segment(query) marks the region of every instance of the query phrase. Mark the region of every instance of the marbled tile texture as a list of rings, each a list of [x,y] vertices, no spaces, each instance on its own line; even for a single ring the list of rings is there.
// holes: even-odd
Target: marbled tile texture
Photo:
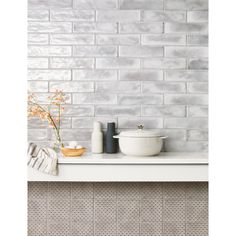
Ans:
[[[97,235],[106,236],[208,236],[208,183],[85,183],[55,182],[48,183],[44,182],[30,182],[28,186],[28,236],[99,236]]]
[[[207,119],[208,115],[208,0],[28,0],[29,10],[28,14],[29,74],[29,89],[39,95],[41,101],[56,88],[64,90],[68,96],[68,105],[65,112],[66,122],[62,129],[64,143],[75,140],[90,148],[90,136],[93,120],[100,120],[105,128],[107,121],[115,121],[119,131],[126,129],[135,129],[138,124],[143,123],[147,129],[156,129],[162,134],[168,134],[169,138],[165,143],[164,151],[207,151],[208,147],[207,133],[208,129]],[[51,144],[53,137],[52,132],[45,129],[45,124],[40,124],[30,121],[29,126],[29,140],[44,145]],[[144,223],[140,232],[148,234],[148,228],[155,230],[157,226]],[[90,224],[77,226],[75,233],[81,227],[85,230],[90,230]],[[122,222],[119,226],[121,233],[127,227]],[[167,231],[174,228],[174,225],[164,224]],[[113,229],[112,224],[104,225],[104,230]],[[43,226],[38,225],[39,230],[44,230]],[[97,226],[97,232],[103,230]],[[51,229],[57,227],[52,223]],[[183,228],[178,226],[180,232]]]

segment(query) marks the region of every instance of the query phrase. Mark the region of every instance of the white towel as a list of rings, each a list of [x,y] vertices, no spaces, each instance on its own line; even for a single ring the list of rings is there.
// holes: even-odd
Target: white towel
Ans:
[[[30,143],[28,147],[28,166],[33,168],[39,171],[52,175],[57,175],[57,161],[58,159],[57,154],[53,149],[49,148],[41,148],[36,145],[37,144],[31,143]]]

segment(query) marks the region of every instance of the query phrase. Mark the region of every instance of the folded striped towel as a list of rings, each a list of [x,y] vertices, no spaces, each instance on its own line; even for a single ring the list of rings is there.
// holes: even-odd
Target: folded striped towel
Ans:
[[[49,148],[42,148],[33,143],[29,143],[28,150],[28,166],[33,168],[39,171],[52,175],[57,175],[57,161],[58,159],[57,154],[53,149]]]

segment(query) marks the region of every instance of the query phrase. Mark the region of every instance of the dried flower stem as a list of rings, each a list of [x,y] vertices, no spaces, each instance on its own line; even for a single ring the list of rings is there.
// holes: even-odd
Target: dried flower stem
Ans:
[[[65,104],[65,98],[66,100],[65,94],[61,91],[56,91],[52,97],[48,97],[49,101],[49,106],[48,104],[47,109],[40,105],[37,99],[34,94],[30,94],[28,97],[28,116],[31,117],[38,117],[42,119],[40,120],[47,120],[50,126],[53,127],[57,141],[62,147],[64,146],[60,135],[61,116],[61,112],[64,108],[60,105]],[[58,112],[57,111],[57,116],[58,117],[54,118],[51,112],[51,108],[53,104],[56,108]]]

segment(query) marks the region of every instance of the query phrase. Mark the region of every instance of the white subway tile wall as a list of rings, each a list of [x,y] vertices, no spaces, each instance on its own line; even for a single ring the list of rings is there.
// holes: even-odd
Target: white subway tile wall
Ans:
[[[28,187],[28,236],[42,236],[46,235],[51,236],[208,236],[208,183],[198,183],[106,183],[52,182],[48,183],[44,182],[29,182]]]
[[[207,123],[208,111],[208,0],[39,0],[28,0],[28,33],[29,54],[28,68],[29,89],[37,94],[42,102],[55,89],[63,89],[68,96],[68,104],[65,110],[62,131],[64,142],[76,140],[90,147],[90,134],[93,120],[101,120],[105,129],[107,121],[116,121],[118,130],[135,129],[139,123],[143,123],[146,128],[155,129],[169,137],[164,146],[164,151],[207,151],[208,147]],[[28,125],[29,129],[29,140],[42,145],[49,145],[53,138],[51,130],[47,130],[45,125],[33,119]],[[149,227],[158,235],[158,229],[153,225],[144,223],[141,231],[143,235],[149,235]],[[90,224],[86,225],[76,225],[74,229],[75,235],[78,230],[90,230]],[[166,222],[164,227],[166,236],[175,225]],[[122,222],[119,226],[121,235],[126,225]],[[112,229],[113,225],[103,225],[104,231]],[[44,225],[38,225],[38,230],[44,230]],[[178,224],[178,231],[182,233],[182,228]],[[190,224],[187,226],[193,229],[195,225]],[[98,236],[101,230],[97,224]],[[53,229],[56,225],[52,224],[49,228]]]

